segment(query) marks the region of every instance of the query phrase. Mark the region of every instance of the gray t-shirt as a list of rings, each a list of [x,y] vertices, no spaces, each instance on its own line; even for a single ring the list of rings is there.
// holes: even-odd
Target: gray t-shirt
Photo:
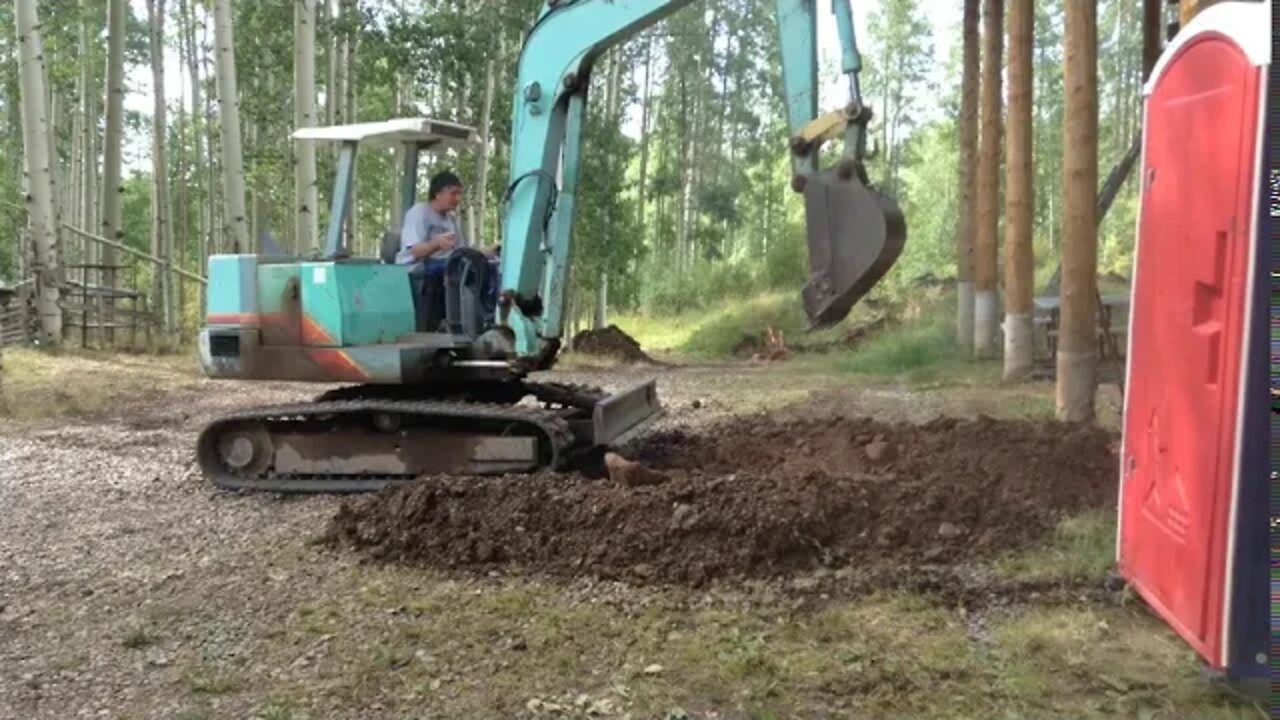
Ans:
[[[396,264],[416,265],[421,261],[410,254],[410,249],[416,244],[430,240],[439,235],[451,232],[456,233],[455,247],[467,247],[469,244],[455,221],[449,216],[440,214],[426,202],[418,202],[406,213],[401,231],[401,240],[400,249],[396,257]],[[429,259],[442,260],[447,259],[451,254],[451,250],[441,250],[433,254]]]

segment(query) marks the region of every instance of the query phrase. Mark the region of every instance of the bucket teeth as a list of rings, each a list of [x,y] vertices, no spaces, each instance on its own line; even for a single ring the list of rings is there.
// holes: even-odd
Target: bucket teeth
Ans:
[[[905,244],[906,224],[900,208],[892,198],[863,184],[855,175],[843,178],[838,170],[830,169],[812,176],[804,188],[807,245],[809,250],[810,278],[802,292],[804,307],[812,328],[816,329],[836,324],[845,318],[856,303],[875,287],[897,261]]]

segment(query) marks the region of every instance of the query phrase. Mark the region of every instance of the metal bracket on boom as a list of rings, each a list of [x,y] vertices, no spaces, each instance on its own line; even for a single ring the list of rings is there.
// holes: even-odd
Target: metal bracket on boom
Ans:
[[[835,140],[845,133],[850,124],[856,124],[865,128],[873,115],[870,108],[860,103],[850,103],[846,107],[823,114],[803,126],[791,140],[793,152],[804,155],[814,151],[823,144]],[[844,154],[851,155],[853,149],[847,148]]]

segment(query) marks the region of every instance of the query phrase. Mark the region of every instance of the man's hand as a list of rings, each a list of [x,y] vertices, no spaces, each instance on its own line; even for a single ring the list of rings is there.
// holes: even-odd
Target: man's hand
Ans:
[[[438,235],[427,241],[419,243],[413,246],[410,251],[411,255],[417,259],[426,259],[438,252],[452,249],[456,244],[456,234],[451,232]]]
[[[448,232],[436,236],[432,241],[435,245],[435,251],[450,250],[454,248],[457,241],[455,232]]]

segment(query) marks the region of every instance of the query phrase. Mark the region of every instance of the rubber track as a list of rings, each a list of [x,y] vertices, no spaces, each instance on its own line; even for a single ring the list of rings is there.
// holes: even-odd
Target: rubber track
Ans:
[[[406,415],[517,422],[535,426],[550,445],[551,457],[548,467],[558,468],[575,442],[568,422],[551,410],[522,406],[453,401],[354,400],[350,401],[315,402],[247,409],[222,417],[206,426],[197,440],[197,458],[204,475],[219,487],[226,489],[289,493],[294,492],[366,492],[379,490],[391,484],[412,481],[412,476],[286,475],[271,473],[256,477],[242,477],[226,469],[218,457],[217,440],[221,430],[242,422],[263,421],[270,435],[272,421],[291,423],[297,420],[329,415],[375,412],[388,412]]]

